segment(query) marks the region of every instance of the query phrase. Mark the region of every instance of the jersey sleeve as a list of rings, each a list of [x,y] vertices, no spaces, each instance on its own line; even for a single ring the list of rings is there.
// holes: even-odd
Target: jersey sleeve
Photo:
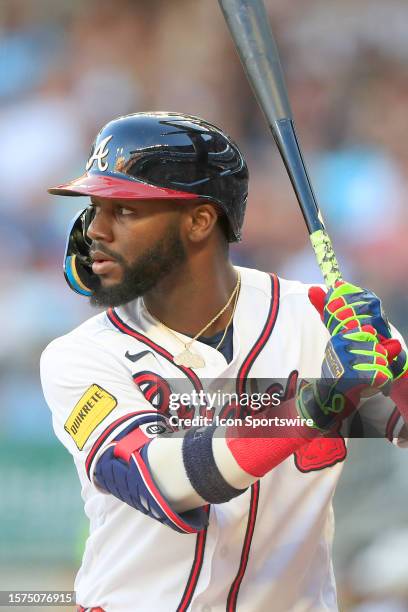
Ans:
[[[133,380],[130,372],[115,355],[104,347],[85,339],[72,337],[68,335],[52,342],[42,354],[40,365],[41,380],[45,398],[52,414],[53,426],[57,437],[73,456],[76,464],[83,467],[87,475],[91,480],[92,471],[101,452],[119,433],[133,423],[135,425],[166,420],[145,398]]]

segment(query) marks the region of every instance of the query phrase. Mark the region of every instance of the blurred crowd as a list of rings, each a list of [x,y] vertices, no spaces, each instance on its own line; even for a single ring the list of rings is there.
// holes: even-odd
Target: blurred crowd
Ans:
[[[104,123],[117,115],[146,110],[180,111],[201,116],[223,127],[237,141],[247,158],[250,170],[250,193],[243,242],[232,249],[235,262],[309,282],[322,282],[292,189],[265,122],[249,88],[215,0],[2,0],[0,14],[0,190],[0,310],[3,326],[0,348],[0,400],[3,436],[52,436],[38,381],[38,355],[48,341],[72,328],[92,313],[85,299],[74,295],[66,286],[61,269],[67,225],[76,211],[87,204],[84,198],[65,199],[48,196],[45,188],[82,174],[92,139]],[[297,128],[313,184],[346,278],[376,290],[395,324],[407,335],[408,290],[408,188],[408,35],[408,5],[405,0],[308,0],[265,0],[279,44]],[[30,397],[30,411],[22,398]]]

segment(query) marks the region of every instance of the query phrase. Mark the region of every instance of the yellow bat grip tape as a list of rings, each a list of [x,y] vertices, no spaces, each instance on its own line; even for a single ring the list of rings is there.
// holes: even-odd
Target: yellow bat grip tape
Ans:
[[[309,235],[317,260],[318,264],[321,270],[327,287],[333,287],[337,280],[341,280],[341,276],[337,260],[333,248],[331,240],[325,230],[318,230]]]

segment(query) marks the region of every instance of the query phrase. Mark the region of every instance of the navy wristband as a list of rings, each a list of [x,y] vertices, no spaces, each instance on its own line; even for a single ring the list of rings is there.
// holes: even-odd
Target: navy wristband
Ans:
[[[219,470],[215,462],[212,447],[212,441],[215,430],[215,426],[203,428],[193,428],[188,431],[184,437],[182,449],[184,466],[188,477],[192,486],[199,495],[209,503],[223,503],[244,493],[247,489],[236,489],[226,482]]]

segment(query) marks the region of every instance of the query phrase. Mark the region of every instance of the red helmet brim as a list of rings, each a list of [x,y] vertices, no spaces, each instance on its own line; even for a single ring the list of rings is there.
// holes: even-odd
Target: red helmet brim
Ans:
[[[147,184],[141,181],[124,179],[100,174],[84,174],[84,175],[67,183],[54,187],[48,189],[48,193],[53,195],[72,196],[96,196],[113,199],[175,199],[196,200],[201,198],[197,194],[179,191]]]

